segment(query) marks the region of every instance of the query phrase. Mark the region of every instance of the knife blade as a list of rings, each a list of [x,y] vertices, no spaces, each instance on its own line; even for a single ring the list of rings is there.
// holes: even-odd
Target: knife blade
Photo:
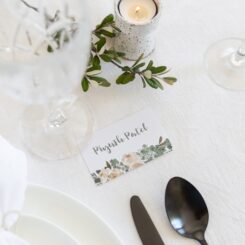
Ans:
[[[131,210],[134,222],[139,235],[143,245],[164,245],[164,242],[163,242],[159,233],[156,228],[147,211],[141,200],[138,196],[132,196],[130,202]]]

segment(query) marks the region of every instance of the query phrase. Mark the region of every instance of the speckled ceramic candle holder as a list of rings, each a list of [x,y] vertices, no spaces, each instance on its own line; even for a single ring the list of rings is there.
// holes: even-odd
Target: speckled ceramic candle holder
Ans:
[[[157,6],[157,13],[148,23],[144,24],[135,24],[131,23],[127,20],[121,15],[119,5],[122,0],[115,0],[115,7],[116,25],[121,31],[118,37],[115,38],[114,43],[114,49],[121,52],[125,53],[125,58],[129,60],[136,60],[143,53],[145,58],[152,53],[155,47],[155,31],[158,25],[161,14],[161,0],[154,0]]]

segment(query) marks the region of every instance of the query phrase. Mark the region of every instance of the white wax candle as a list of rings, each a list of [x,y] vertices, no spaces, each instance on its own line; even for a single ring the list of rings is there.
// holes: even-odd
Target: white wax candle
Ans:
[[[121,0],[120,4],[119,5],[119,10],[121,14],[125,19],[131,23],[136,24],[145,24],[151,21],[151,19],[155,16],[157,12],[157,8],[156,3],[152,0]]]

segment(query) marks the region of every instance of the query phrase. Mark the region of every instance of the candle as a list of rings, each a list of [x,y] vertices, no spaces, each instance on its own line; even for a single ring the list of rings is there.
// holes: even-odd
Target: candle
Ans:
[[[131,60],[137,60],[139,56],[143,54],[143,58],[149,55],[153,52],[155,45],[155,31],[159,23],[160,18],[162,10],[161,0],[115,0],[115,12],[116,20],[115,18],[116,25],[121,31],[119,35],[113,40],[114,49],[125,54],[125,58]]]
[[[150,22],[154,17],[157,13],[157,8],[156,3],[152,0],[121,0],[120,4],[119,5],[119,10],[122,16],[129,22],[135,24],[145,24]]]

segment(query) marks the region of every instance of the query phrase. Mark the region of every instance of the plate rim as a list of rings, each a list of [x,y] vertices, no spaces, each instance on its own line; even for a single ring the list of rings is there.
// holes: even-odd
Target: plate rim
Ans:
[[[37,184],[35,183],[29,182],[26,189],[26,193],[28,190],[29,189],[33,189],[33,190],[37,189],[41,190],[54,192],[66,199],[70,199],[70,201],[74,202],[85,209],[95,217],[103,224],[105,225],[107,229],[109,229],[114,236],[116,238],[120,245],[121,245],[125,244],[122,241],[122,240],[114,228],[106,221],[105,221],[103,217],[91,208],[89,206],[78,199],[67,193],[57,189],[56,188],[41,184]],[[27,215],[29,214],[28,212],[24,211],[23,213]],[[55,225],[59,227],[61,226],[57,225]]]
[[[65,231],[63,228],[47,219],[39,216],[24,212],[22,212],[19,219],[20,219],[24,218],[22,219],[28,218],[36,220],[40,222],[40,221],[49,225],[50,226],[54,227],[55,229],[64,234],[70,239],[74,242],[76,243],[74,244],[80,245],[80,243],[77,239],[76,237],[72,236],[72,234],[70,234],[70,232]],[[18,227],[18,220],[16,224]]]

